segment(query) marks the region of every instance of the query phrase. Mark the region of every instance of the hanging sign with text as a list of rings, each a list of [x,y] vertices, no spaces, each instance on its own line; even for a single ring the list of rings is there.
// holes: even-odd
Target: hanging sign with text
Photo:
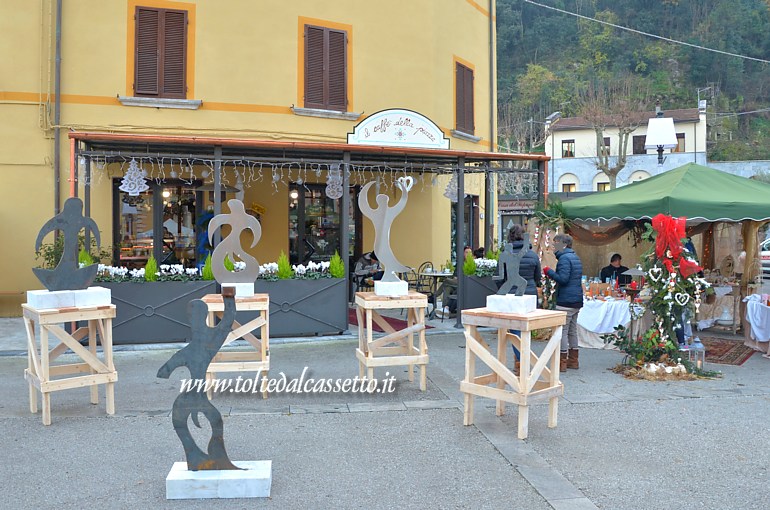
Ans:
[[[416,112],[403,109],[390,109],[375,113],[360,122],[348,136],[348,144],[422,148],[443,149],[449,149],[449,141],[439,127],[428,118]]]

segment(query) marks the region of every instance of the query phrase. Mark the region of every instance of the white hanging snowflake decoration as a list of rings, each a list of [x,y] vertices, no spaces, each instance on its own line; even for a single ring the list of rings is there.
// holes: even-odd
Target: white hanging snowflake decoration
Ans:
[[[329,169],[327,179],[327,185],[325,191],[326,197],[333,199],[338,199],[342,197],[343,193],[342,178],[340,166],[335,164],[330,166]]]
[[[135,159],[132,158],[127,171],[123,178],[119,187],[120,190],[126,192],[132,196],[137,196],[150,188],[146,183],[142,173],[143,172],[139,167]]]
[[[453,173],[444,193],[444,196],[448,198],[451,202],[456,203],[458,199],[458,186],[457,173]]]

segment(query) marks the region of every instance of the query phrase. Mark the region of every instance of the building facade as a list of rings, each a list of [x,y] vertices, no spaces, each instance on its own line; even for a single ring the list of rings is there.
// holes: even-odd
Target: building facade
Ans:
[[[580,117],[569,117],[546,122],[545,153],[552,158],[548,178],[548,192],[553,193],[574,193],[603,191],[609,189],[609,177],[597,169],[597,155],[602,151],[609,151],[611,164],[620,152],[620,139],[617,128],[610,122],[604,130],[603,145],[598,147],[595,130],[587,119]],[[690,162],[706,165],[706,116],[705,109],[664,110],[664,116],[673,118],[678,144],[676,148],[665,150],[665,159],[662,165],[658,165],[658,156],[655,150],[645,148],[648,119],[655,116],[655,112],[648,112],[641,115],[638,126],[629,136],[626,149],[627,163],[617,176],[617,187],[650,177]]]
[[[30,269],[35,266],[34,242],[41,225],[58,212],[68,195],[85,199],[87,212],[99,225],[103,247],[110,249],[114,264],[140,267],[151,253],[165,260],[197,265],[205,254],[205,236],[201,238],[201,223],[222,200],[238,196],[262,224],[262,237],[252,253],[261,263],[275,261],[283,250],[296,262],[328,259],[347,235],[351,259],[373,246],[373,228],[354,207],[356,189],[374,179],[380,192],[396,197],[394,182],[399,175],[412,175],[416,180],[406,212],[392,227],[393,248],[403,263],[415,266],[428,259],[440,264],[451,257],[452,203],[443,194],[453,175],[451,167],[423,155],[371,150],[350,161],[343,158],[347,136],[359,122],[378,111],[394,108],[412,110],[433,121],[456,153],[491,152],[495,146],[496,118],[494,0],[392,0],[387,6],[354,0],[270,2],[239,0],[222,3],[160,0],[78,1],[45,0],[35,5],[19,0],[0,0],[5,14],[0,22],[0,48],[5,56],[0,87],[0,169],[5,177],[5,198],[0,205],[3,238],[15,240],[3,248],[3,261],[15,269],[4,277],[3,314],[17,314],[23,291],[40,287]],[[483,173],[465,176],[464,191],[471,204],[466,230],[479,223],[479,217],[495,218]],[[342,170],[351,189],[347,202],[328,192]],[[463,241],[476,247],[484,242],[483,227],[478,227]],[[221,176],[222,196],[213,197],[214,175]],[[132,183],[142,189],[138,196],[129,193]]]

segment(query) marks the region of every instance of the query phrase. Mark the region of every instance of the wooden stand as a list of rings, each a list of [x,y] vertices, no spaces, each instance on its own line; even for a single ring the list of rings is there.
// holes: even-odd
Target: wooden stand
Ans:
[[[37,413],[37,390],[42,394],[42,420],[44,425],[51,425],[50,393],[54,391],[90,386],[91,404],[98,404],[98,384],[106,384],[106,413],[112,416],[115,412],[114,399],[114,384],[117,380],[117,373],[113,364],[112,345],[112,320],[116,315],[116,306],[111,304],[98,306],[38,309],[23,303],[22,307],[28,343],[28,368],[23,372],[29,385],[30,412]],[[68,348],[82,359],[82,363],[51,365],[51,362],[64,353]],[[88,320],[88,326],[76,329],[71,335],[60,324]],[[97,358],[96,343],[97,331],[101,341],[104,361]],[[59,339],[61,343],[49,351],[49,333]],[[38,350],[35,332],[36,322],[40,328],[40,346]],[[88,349],[82,346],[79,341],[88,336]],[[51,378],[72,374],[91,374],[55,379]]]
[[[523,315],[490,312],[485,308],[462,310],[462,321],[465,327],[466,349],[466,367],[465,378],[460,385],[461,392],[465,393],[464,425],[472,425],[474,417],[474,396],[496,399],[496,416],[504,415],[505,401],[519,405],[518,426],[518,439],[525,439],[528,434],[528,406],[530,402],[549,399],[548,428],[555,428],[557,423],[558,398],[563,394],[563,385],[559,380],[559,362],[562,328],[566,321],[566,313],[561,311],[539,310]],[[530,350],[531,330],[553,328],[553,333],[539,358]],[[476,329],[480,326],[497,328],[497,356],[495,357]],[[519,376],[515,375],[505,364],[509,342],[521,352]],[[492,369],[492,373],[475,376],[476,357]],[[521,330],[521,337],[508,333],[510,329]],[[507,384],[512,390],[505,390]],[[550,360],[550,369],[546,367]]]
[[[269,294],[255,294],[251,297],[235,297],[236,311],[260,311],[260,316],[243,325],[233,321],[233,329],[224,342],[223,347],[242,337],[253,347],[256,351],[226,351],[217,353],[210,364],[206,375],[207,381],[211,381],[217,372],[257,372],[256,381],[266,376],[269,370]],[[224,310],[224,303],[221,294],[207,294],[202,299],[208,307],[208,325],[213,326],[215,321],[214,317],[222,318]],[[252,332],[260,328],[260,338],[255,337]],[[213,390],[209,388],[208,395],[210,399],[213,395]],[[263,398],[267,398],[267,391],[262,390]]]
[[[359,292],[355,294],[356,311],[359,328],[359,346],[355,352],[358,359],[361,379],[366,374],[369,379],[374,379],[374,367],[408,365],[408,375],[410,383],[414,381],[414,364],[420,367],[420,390],[425,391],[427,386],[426,377],[426,367],[429,360],[425,335],[425,310],[427,306],[427,295],[411,291],[406,296],[392,297],[378,296],[371,292]],[[407,328],[397,331],[381,317],[379,310],[386,309],[403,309],[407,309]],[[380,326],[387,334],[380,338],[373,340],[373,322]],[[414,333],[419,333],[419,349],[414,346]]]

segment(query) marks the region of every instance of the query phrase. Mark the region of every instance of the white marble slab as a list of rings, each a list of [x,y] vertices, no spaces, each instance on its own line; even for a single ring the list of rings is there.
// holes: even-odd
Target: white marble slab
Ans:
[[[232,462],[241,470],[209,470],[193,471],[187,470],[187,462],[175,462],[166,479],[166,499],[220,499],[243,498],[261,498],[270,496],[272,477],[272,460],[264,461],[250,461]]]
[[[75,307],[98,306],[111,304],[111,293],[110,289],[96,286],[87,289],[77,290],[65,290],[59,291],[39,290],[27,291],[27,304],[32,307],[39,310],[56,308]]]
[[[375,295],[382,296],[391,296],[395,297],[408,295],[408,282],[403,281],[395,282],[390,282],[374,281],[374,289]]]
[[[537,307],[537,296],[531,295],[518,296],[507,294],[505,295],[491,295],[487,297],[487,308],[489,311],[501,313],[526,314],[535,311]]]
[[[253,281],[248,283],[222,283],[221,286],[222,288],[227,287],[235,287],[235,297],[249,297],[254,296],[255,292],[255,285]]]

